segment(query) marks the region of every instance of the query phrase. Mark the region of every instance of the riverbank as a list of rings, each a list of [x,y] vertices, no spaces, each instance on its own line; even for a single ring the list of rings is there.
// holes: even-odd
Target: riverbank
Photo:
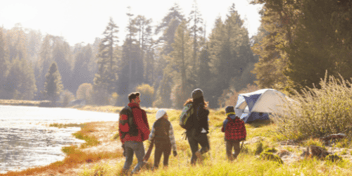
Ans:
[[[42,106],[43,104],[47,104],[48,101],[39,101],[23,100],[7,99],[0,99],[0,105],[5,105],[22,106]]]

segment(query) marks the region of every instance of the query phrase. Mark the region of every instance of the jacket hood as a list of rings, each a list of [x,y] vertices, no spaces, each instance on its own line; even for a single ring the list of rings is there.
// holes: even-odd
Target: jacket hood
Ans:
[[[136,108],[134,107],[140,108],[140,106],[136,103],[129,103],[128,105],[129,107],[133,107]]]

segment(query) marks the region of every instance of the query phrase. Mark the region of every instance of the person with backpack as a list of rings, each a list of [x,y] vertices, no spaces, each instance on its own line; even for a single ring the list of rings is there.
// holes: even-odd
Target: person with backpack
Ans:
[[[155,144],[154,159],[154,169],[158,168],[162,154],[164,156],[163,159],[163,163],[164,167],[168,166],[169,157],[171,153],[171,148],[172,146],[174,156],[177,156],[176,145],[174,134],[173,127],[169,120],[168,121],[168,116],[165,110],[161,109],[157,111],[156,116],[156,120],[153,125],[152,130],[149,136],[149,140],[152,144],[153,140]]]
[[[208,114],[209,116],[208,103],[204,101],[203,91],[198,88],[193,90],[191,94],[191,98],[187,100],[184,104],[185,108],[190,106],[190,109],[184,114],[188,114],[191,116],[187,120],[187,122],[180,122],[181,126],[186,129],[186,135],[192,152],[191,163],[193,166],[197,160],[201,163],[203,159],[202,155],[210,150],[209,141],[207,135],[209,132]],[[185,126],[181,125],[186,123],[191,122]],[[202,146],[201,147],[200,151],[198,145]],[[182,116],[183,112],[181,115]]]
[[[236,159],[240,152],[240,142],[246,139],[246,130],[245,126],[244,121],[239,118],[235,113],[234,108],[233,106],[227,106],[225,109],[226,114],[226,118],[223,123],[223,127],[222,127],[221,131],[225,133],[226,149],[226,153],[229,161],[234,161],[232,160]],[[232,152],[232,148],[234,148],[235,153],[233,155]]]
[[[138,92],[133,92],[128,95],[129,103],[125,108],[121,110],[120,114],[119,125],[119,133],[121,142],[123,145],[124,153],[126,158],[125,163],[123,167],[122,173],[126,174],[132,164],[133,158],[134,153],[138,159],[138,163],[132,171],[132,173],[138,172],[144,164],[143,159],[145,152],[143,141],[147,140],[150,133],[149,126],[146,113],[143,109],[140,108],[140,97],[139,99],[140,93]]]

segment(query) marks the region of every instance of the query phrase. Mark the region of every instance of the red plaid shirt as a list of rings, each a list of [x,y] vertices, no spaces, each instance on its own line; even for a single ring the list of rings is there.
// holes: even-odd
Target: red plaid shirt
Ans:
[[[222,128],[222,132],[225,132],[225,140],[234,140],[241,141],[246,139],[246,130],[245,126],[244,121],[240,120],[237,116],[235,119],[232,119],[228,116],[224,123],[226,123]],[[226,122],[227,119],[227,123]],[[225,127],[225,130],[224,128]]]

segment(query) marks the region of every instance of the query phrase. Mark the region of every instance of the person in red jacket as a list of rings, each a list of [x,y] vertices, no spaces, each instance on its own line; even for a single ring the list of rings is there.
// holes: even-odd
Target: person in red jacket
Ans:
[[[246,130],[244,122],[235,114],[233,106],[227,106],[225,109],[226,115],[227,117],[223,123],[223,126],[221,130],[223,132],[225,132],[226,149],[226,153],[229,160],[232,161],[237,158],[240,152],[240,141],[242,141],[246,139]],[[232,148],[234,148],[235,152],[236,153],[232,154]]]
[[[150,132],[149,124],[148,124],[146,112],[142,109],[140,107],[140,97],[139,99],[140,93],[138,92],[133,92],[128,95],[128,97],[130,102],[128,105],[132,110],[133,118],[133,122],[138,130],[138,135],[134,136],[129,135],[131,134],[126,134],[122,139],[120,133],[120,139],[123,144],[125,152],[126,158],[122,173],[127,173],[132,163],[133,159],[134,152],[138,160],[138,163],[132,171],[132,173],[135,173],[139,171],[143,165],[144,164],[143,159],[145,152],[143,141],[147,140],[149,136]]]

